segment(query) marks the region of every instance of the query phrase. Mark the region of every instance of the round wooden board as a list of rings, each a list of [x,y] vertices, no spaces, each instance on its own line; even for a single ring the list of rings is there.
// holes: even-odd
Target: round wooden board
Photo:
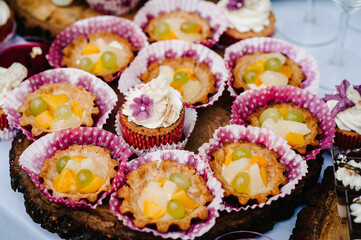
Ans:
[[[126,227],[109,211],[107,202],[94,210],[82,209],[72,209],[52,203],[47,198],[33,183],[30,178],[26,173],[18,164],[18,159],[21,154],[32,142],[27,139],[23,134],[19,134],[13,141],[10,153],[10,171],[12,188],[24,193],[25,205],[28,213],[34,221],[41,224],[41,226],[51,232],[56,232],[61,238],[84,239],[158,239],[152,234],[150,234],[133,231]],[[297,186],[291,195],[262,208],[250,209],[246,211],[228,213],[222,212],[214,227],[199,239],[212,239],[226,232],[243,229],[265,232],[273,228],[274,224],[279,221],[288,218],[293,215],[294,209],[302,203],[304,194],[316,183],[319,175],[323,159],[321,155],[315,160],[308,161],[309,171],[308,175]],[[221,98],[212,106],[198,110],[198,119],[193,133],[185,149],[197,153],[197,149],[211,138],[215,129],[228,124],[230,117],[233,98],[229,96],[229,92],[224,92]],[[109,83],[118,94],[119,100],[117,106],[112,112],[108,121],[104,128],[114,133],[114,123],[115,115],[124,100],[123,95],[116,90],[117,82]]]

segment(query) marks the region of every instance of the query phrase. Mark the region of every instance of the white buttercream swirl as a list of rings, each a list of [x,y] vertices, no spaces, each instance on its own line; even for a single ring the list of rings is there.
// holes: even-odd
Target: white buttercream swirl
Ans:
[[[355,199],[354,198],[354,203],[353,203],[350,205],[351,215],[355,217],[354,222],[357,223],[361,223],[361,204],[359,202],[355,202],[355,201],[359,201],[360,199],[360,197],[359,197]]]
[[[8,6],[5,1],[0,0],[0,26],[5,24],[7,22],[10,17],[10,10]]]
[[[354,102],[356,106],[350,107],[336,114],[335,119],[334,119],[338,128],[342,130],[353,131],[359,133],[357,134],[361,134],[361,97],[359,93],[350,85],[347,90],[346,94],[347,98]],[[330,100],[326,102],[326,103],[331,112],[334,107],[335,107],[338,102],[337,100]]]
[[[226,16],[229,22],[230,27],[235,29],[240,32],[248,32],[250,31],[259,32],[263,30],[265,26],[267,26],[270,24],[269,17],[271,9],[271,4],[270,0],[244,0],[244,6],[236,10],[228,10],[226,6],[230,0],[221,0],[217,4],[222,11]]]
[[[15,62],[8,69],[0,67],[0,107],[4,104],[6,96],[16,87],[19,86],[23,79],[25,79],[28,73],[26,67],[19,63]]]
[[[128,116],[128,120],[133,122],[137,124],[148,128],[153,129],[161,127],[166,127],[170,126],[175,123],[178,119],[183,107],[182,97],[180,93],[171,87],[170,88],[168,81],[162,74],[148,83],[143,85],[139,85],[134,88],[128,92],[125,96],[126,101],[123,107],[122,113],[127,116]],[[153,108],[151,111],[151,115],[148,119],[144,119],[136,120],[134,116],[132,115],[133,111],[128,107],[134,102],[134,98],[142,96],[140,95],[145,94],[151,98],[154,102]]]
[[[359,191],[361,188],[361,176],[354,171],[351,170],[344,167],[341,167],[336,171],[335,176],[337,180],[342,182],[342,183],[345,187],[349,186],[352,189],[356,189],[354,190]],[[361,168],[361,163],[358,163],[353,160],[352,160],[347,163],[348,164],[354,167]]]

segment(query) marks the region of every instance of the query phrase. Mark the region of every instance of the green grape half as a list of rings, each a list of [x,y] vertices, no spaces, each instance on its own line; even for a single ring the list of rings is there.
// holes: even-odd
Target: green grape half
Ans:
[[[48,107],[47,104],[44,99],[39,96],[33,99],[32,100],[30,104],[30,111],[33,116],[36,116],[41,113],[47,110]]]
[[[264,69],[267,70],[278,72],[281,70],[282,66],[282,65],[281,61],[277,58],[274,57],[269,59],[265,62],[264,67]]]
[[[180,219],[182,219],[185,215],[185,209],[182,203],[182,202],[177,199],[171,199],[173,200],[168,201],[166,209],[167,209],[167,213],[173,218],[177,220]]]
[[[107,51],[101,55],[101,58],[102,66],[107,69],[115,69],[117,66],[117,59],[115,54],[113,53],[115,52]]]
[[[243,78],[246,83],[254,83],[256,80],[259,73],[259,71],[255,70],[248,70],[247,72],[243,74]]]
[[[189,180],[184,174],[180,173],[177,172],[170,175],[169,179],[175,183],[176,183],[178,187],[186,191],[187,191],[190,186],[190,182]]]
[[[173,82],[176,83],[183,85],[183,84],[187,83],[189,79],[187,74],[183,71],[179,71],[175,73],[173,77]]]
[[[232,181],[231,185],[233,189],[240,193],[245,192],[247,189],[249,185],[250,181],[250,177],[248,173],[244,172],[241,172],[237,174]]]
[[[155,28],[153,33],[154,33],[157,38],[162,39],[166,38],[171,32],[171,29],[168,23],[164,22],[162,22],[158,24]]]
[[[262,112],[262,113],[259,118],[259,122],[261,126],[266,119],[271,118],[276,122],[281,118],[281,114],[279,110],[276,108],[269,108]]]
[[[232,153],[232,157],[233,161],[240,160],[238,159],[245,158],[250,158],[252,157],[252,153],[251,153],[250,149],[243,147],[239,147],[235,149],[234,149]]]
[[[290,110],[292,111],[289,111],[285,114],[284,119],[289,121],[293,121],[297,122],[302,123],[304,122],[304,118],[303,114],[299,111],[295,110]]]
[[[197,29],[197,24],[191,21],[186,21],[182,23],[180,27],[180,30],[185,33],[196,33]]]
[[[91,59],[87,57],[80,59],[79,65],[78,67],[83,70],[88,72],[92,72],[92,71],[94,67],[94,65]]]
[[[64,104],[58,107],[54,110],[54,116],[56,120],[66,120],[70,118],[72,116],[73,112],[73,111],[70,105],[66,104]]]
[[[93,176],[92,172],[88,169],[84,169],[80,170],[77,174],[77,180],[78,184],[82,186],[86,186],[91,183]]]
[[[63,156],[59,158],[56,163],[56,169],[60,174],[66,165],[68,161],[69,159],[70,161],[70,157],[68,156]]]

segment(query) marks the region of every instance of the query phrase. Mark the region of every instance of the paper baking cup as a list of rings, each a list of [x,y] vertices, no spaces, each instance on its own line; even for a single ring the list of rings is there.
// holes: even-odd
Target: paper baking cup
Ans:
[[[89,33],[94,33],[103,31],[115,33],[121,37],[126,38],[138,51],[144,47],[148,45],[147,38],[141,29],[131,21],[127,19],[122,18],[113,16],[101,16],[97,17],[87,18],[76,22],[71,25],[58,34],[55,40],[51,45],[47,56],[50,66],[57,68],[61,68],[61,62],[63,57],[62,52],[64,48],[70,44],[73,40],[82,35],[86,38]],[[120,71],[111,81],[117,79],[121,73]]]
[[[225,51],[224,60],[227,67],[231,73],[235,65],[237,59],[249,53],[262,52],[278,52],[286,54],[292,60],[300,65],[304,74],[306,75],[306,79],[301,84],[303,88],[315,94],[316,94],[319,86],[320,78],[320,74],[317,63],[314,57],[304,49],[292,44],[285,41],[273,38],[263,37],[259,37],[257,38],[252,38],[240,41],[226,48]],[[233,87],[234,78],[233,77],[228,80],[228,89],[231,96],[236,97],[239,95]]]
[[[245,210],[250,209],[261,208],[266,205],[269,205],[273,202],[285,197],[286,195],[290,195],[292,191],[300,180],[305,176],[308,171],[308,167],[305,160],[303,160],[301,156],[295,153],[290,147],[285,140],[277,136],[271,131],[267,129],[254,127],[246,127],[239,125],[227,125],[216,130],[209,142],[204,144],[198,149],[200,157],[207,162],[212,161],[212,153],[223,146],[227,142],[238,142],[241,140],[263,144],[266,148],[279,154],[280,155],[279,162],[286,165],[287,169],[285,175],[288,179],[288,183],[280,188],[280,194],[271,197],[264,203],[242,206],[244,207],[235,207],[223,202],[221,210],[225,210],[228,212]]]
[[[139,2],[139,0],[105,0],[107,1],[101,0],[86,0],[90,7],[94,9],[95,10],[107,15],[121,15],[127,13],[131,10],[135,8]]]
[[[219,41],[220,37],[227,28],[228,26],[228,20],[218,7],[213,3],[208,1],[198,0],[197,1],[191,0],[151,0],[146,3],[136,14],[133,21],[144,30],[147,26],[150,20],[155,17],[162,13],[166,13],[175,10],[182,10],[188,12],[195,12],[203,18],[207,20],[211,28],[212,38],[205,41],[195,41],[195,43],[199,43],[205,46],[210,47]]]
[[[144,232],[152,233],[156,236],[159,236],[164,238],[181,239],[193,239],[200,236],[209,231],[214,226],[216,218],[219,216],[218,210],[219,210],[224,192],[219,181],[214,177],[209,167],[209,165],[197,156],[190,152],[182,150],[166,150],[162,151],[158,151],[146,154],[127,163],[124,172],[119,173],[114,180],[114,182],[118,187],[111,196],[109,201],[110,209],[116,217],[122,221],[125,226],[127,226],[133,230]],[[209,190],[212,194],[214,198],[212,202],[207,207],[209,216],[207,220],[191,225],[191,228],[186,231],[174,231],[163,233],[161,233],[153,229],[147,227],[139,228],[135,226],[132,218],[126,215],[121,214],[119,208],[122,202],[121,200],[117,198],[117,190],[125,184],[125,175],[130,172],[139,168],[141,164],[153,161],[162,161],[168,159],[187,165],[190,165],[194,167],[199,175],[205,178],[207,182],[206,184]]]
[[[141,50],[127,69],[123,73],[120,79],[119,78],[118,88],[121,93],[125,93],[129,91],[129,89],[137,85],[142,84],[140,77],[143,73],[147,71],[149,65],[154,62],[169,58],[192,57],[198,62],[202,62],[208,65],[211,72],[216,76],[216,86],[217,92],[209,98],[208,103],[190,107],[195,108],[199,108],[211,105],[221,96],[226,84],[226,82],[231,76],[224,63],[223,59],[216,53],[208,48],[201,45],[179,40],[168,40],[164,41],[156,42]]]
[[[116,160],[120,163],[118,167],[118,172],[122,172],[127,161],[131,153],[124,140],[114,134],[102,129],[87,127],[78,127],[80,128],[69,129],[65,129],[52,133],[40,138],[28,147],[21,155],[19,159],[19,164],[28,174],[37,187],[48,197],[50,201],[70,207],[74,208],[77,207],[83,207],[95,209],[97,206],[102,204],[102,200],[114,190],[115,185],[112,182],[112,189],[102,194],[98,201],[92,204],[83,199],[79,201],[70,201],[69,199],[59,198],[52,196],[41,182],[38,176],[43,166],[44,161],[49,158],[53,157],[56,151],[68,149],[70,145],[75,144],[82,145],[86,145],[90,144],[101,147],[106,148],[110,151],[111,158]]]
[[[0,142],[9,140],[15,137],[18,131],[17,129],[10,126],[9,128],[5,128],[4,130],[0,131]]]
[[[45,71],[35,75],[24,81],[9,94],[5,100],[4,109],[5,113],[7,114],[10,125],[22,131],[29,139],[34,141],[38,137],[33,136],[30,130],[19,125],[19,121],[22,116],[17,110],[25,101],[25,96],[33,92],[42,86],[42,85],[54,83],[68,83],[84,87],[88,91],[96,96],[95,106],[99,108],[99,113],[95,118],[93,126],[100,128],[105,124],[110,113],[116,104],[117,100],[117,96],[111,87],[101,80],[93,75],[80,69],[65,68],[53,69]]]
[[[302,156],[305,160],[314,159],[319,152],[332,146],[335,133],[335,123],[327,106],[324,101],[319,98],[315,95],[305,90],[292,86],[274,87],[276,86],[263,89],[248,90],[239,95],[233,103],[232,108],[232,113],[230,123],[233,124],[248,125],[246,118],[254,112],[259,107],[267,106],[269,102],[274,101],[278,103],[291,102],[301,107],[308,109],[313,116],[319,119],[319,126],[322,131],[321,139],[319,139],[319,146],[316,148],[306,153],[306,155]]]
[[[174,150],[172,149],[182,150],[184,149],[193,130],[196,123],[197,117],[197,113],[195,109],[189,108],[185,108],[185,112],[183,130],[183,134],[182,141],[176,144],[162,144],[158,146],[142,149],[135,148],[128,144],[128,146],[131,150],[132,152],[138,156],[140,156],[150,152],[153,152],[159,150]],[[116,116],[115,125],[115,130],[117,134],[123,138],[124,138],[124,131],[121,124],[120,117],[120,112],[118,112]]]

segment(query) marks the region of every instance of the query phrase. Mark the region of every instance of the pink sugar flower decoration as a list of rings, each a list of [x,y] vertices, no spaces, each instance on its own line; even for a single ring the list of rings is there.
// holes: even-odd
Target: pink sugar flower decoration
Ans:
[[[153,108],[154,103],[152,99],[148,96],[145,94],[143,94],[139,97],[137,97],[133,99],[134,103],[130,104],[130,108],[133,112],[132,111],[132,116],[138,121],[142,119],[147,119],[151,116],[151,112]]]
[[[226,6],[228,10],[237,10],[244,6],[244,0],[229,0],[229,2]]]

